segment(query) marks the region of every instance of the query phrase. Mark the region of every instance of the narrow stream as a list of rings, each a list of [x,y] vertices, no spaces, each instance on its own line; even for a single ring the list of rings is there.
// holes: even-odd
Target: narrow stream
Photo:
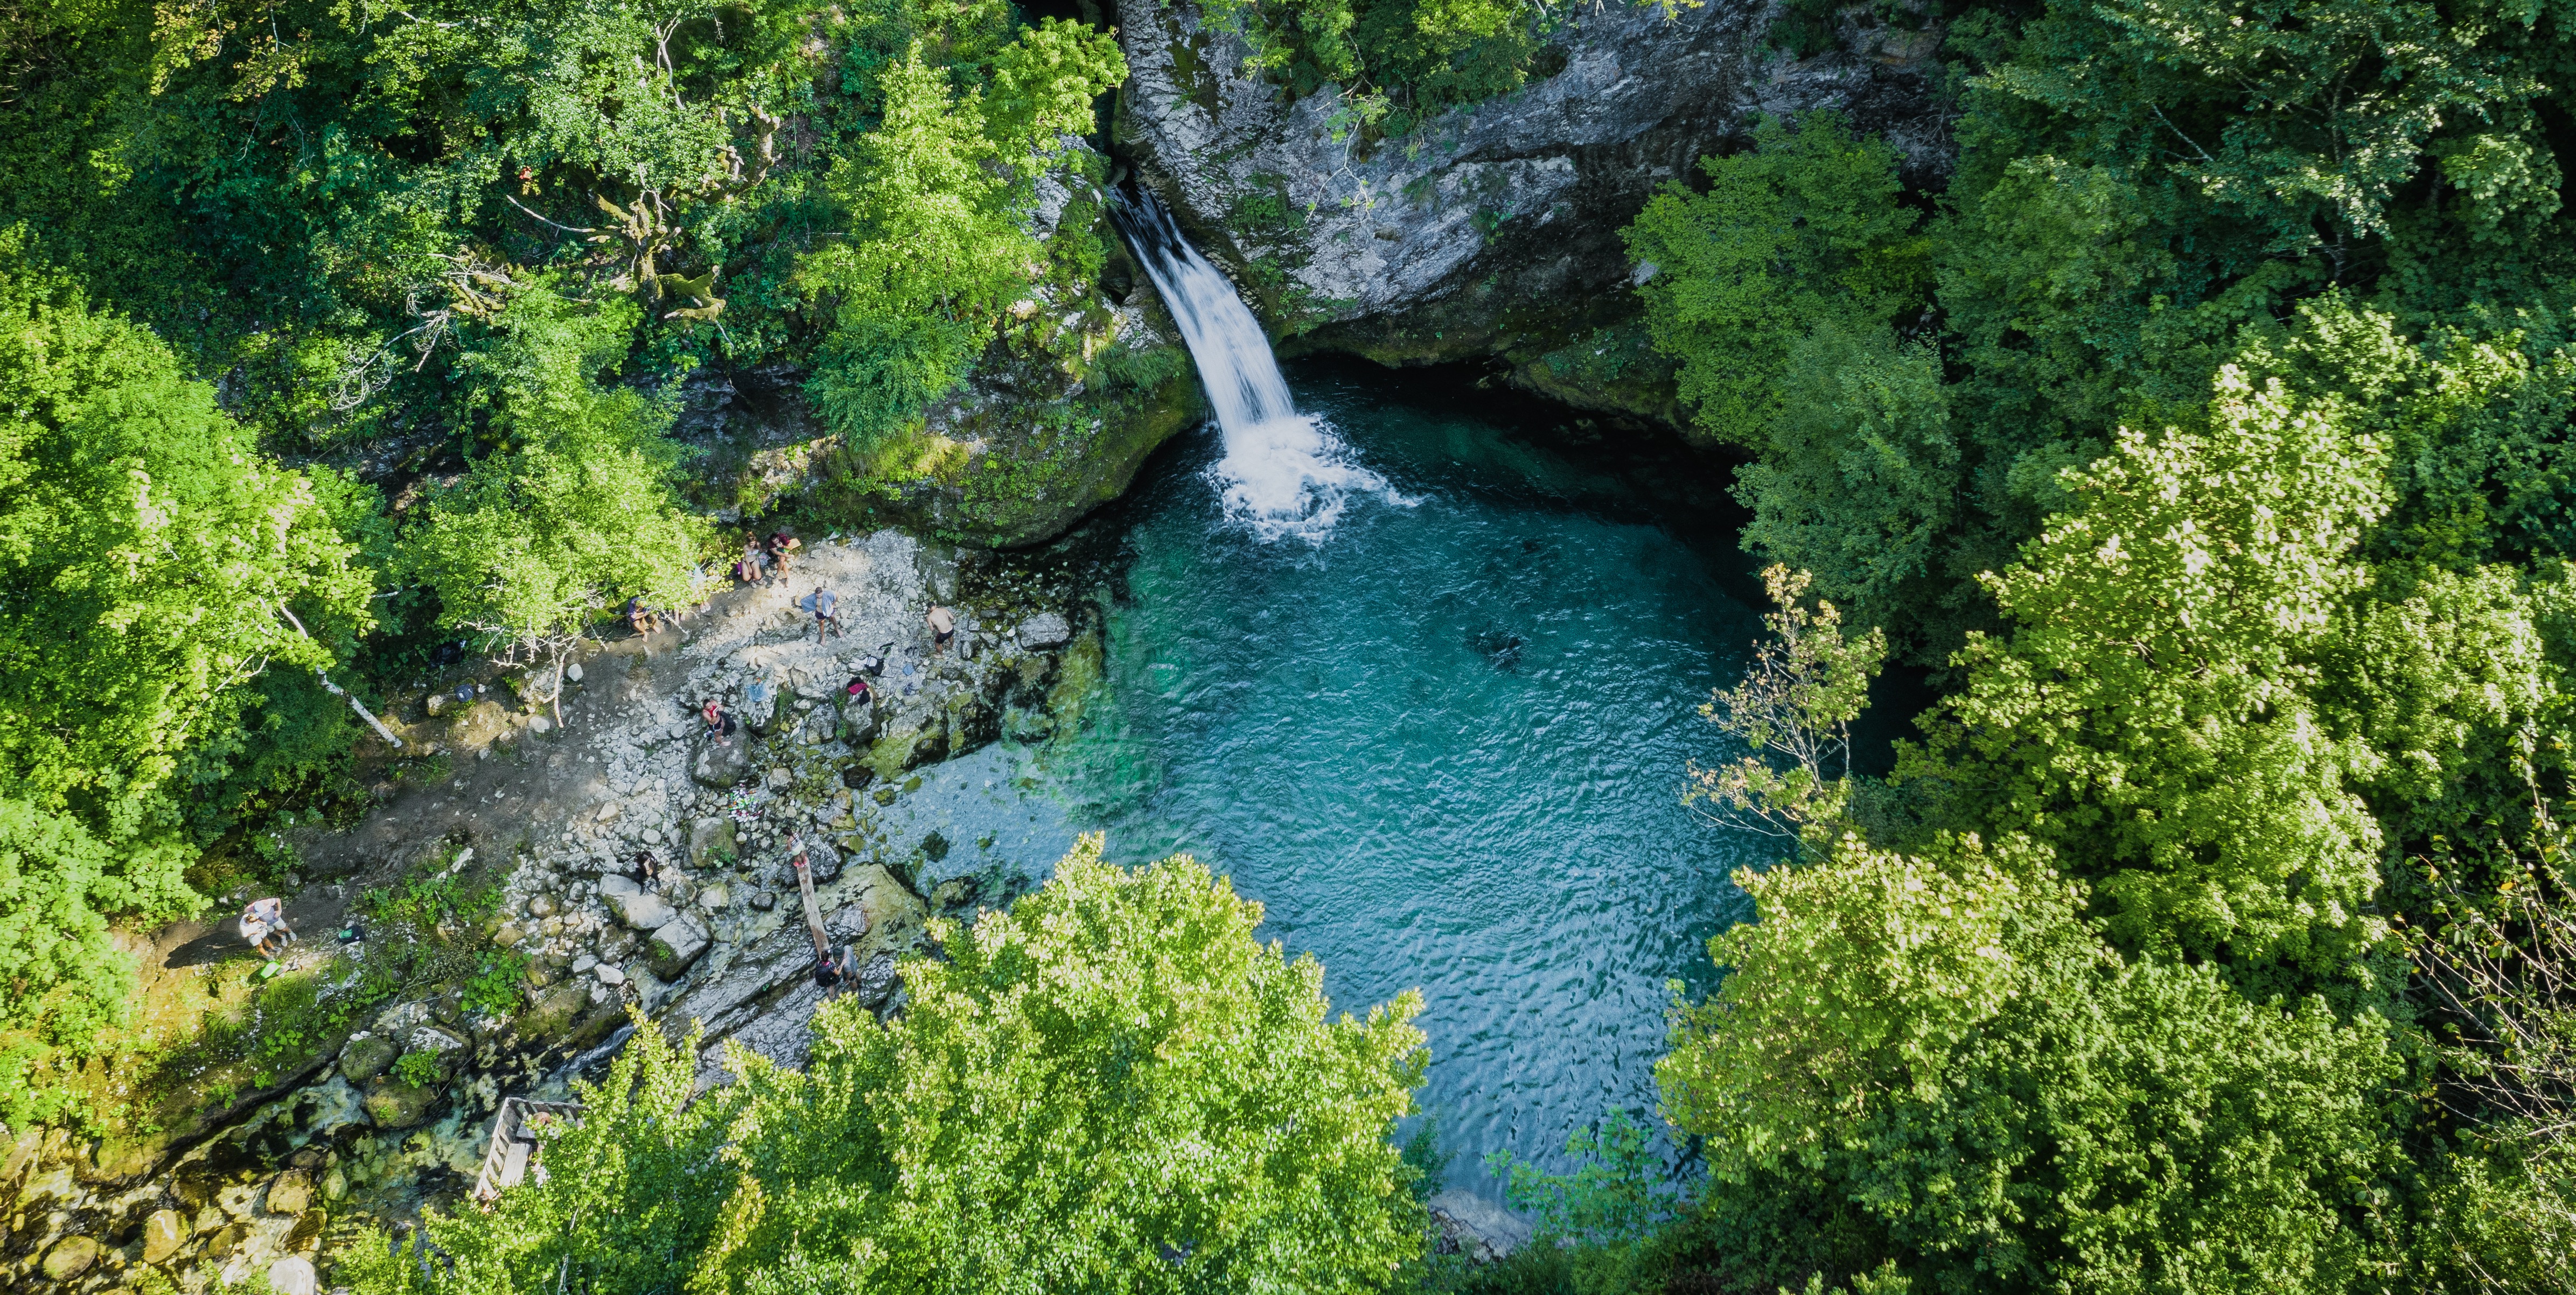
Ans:
[[[1499,1195],[1477,1162],[1497,1148],[1557,1164],[1566,1134],[1615,1106],[1650,1112],[1670,979],[1706,990],[1705,938],[1747,912],[1727,873],[1763,856],[1757,842],[1709,825],[1680,804],[1686,759],[1721,753],[1696,704],[1738,671],[1759,628],[1725,498],[1678,449],[1560,435],[1561,411],[1362,364],[1292,365],[1290,380],[1341,483],[1306,502],[1306,525],[1247,511],[1235,490],[1243,447],[1206,428],[1164,452],[1128,501],[1094,524],[1120,531],[1124,587],[1107,603],[1105,676],[1076,733],[1040,751],[996,747],[936,769],[922,792],[898,801],[896,831],[959,843],[937,875],[996,868],[1038,875],[1078,830],[1106,830],[1112,856],[1132,864],[1187,850],[1266,906],[1265,935],[1322,960],[1335,1009],[1355,1011],[1418,987],[1433,1058],[1423,1104],[1438,1111],[1453,1184]]]

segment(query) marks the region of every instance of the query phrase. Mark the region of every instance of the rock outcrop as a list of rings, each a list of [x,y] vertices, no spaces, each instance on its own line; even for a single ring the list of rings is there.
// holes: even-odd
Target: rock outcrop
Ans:
[[[1117,145],[1178,213],[1195,242],[1235,278],[1289,345],[1347,350],[1396,364],[1493,356],[1510,362],[1514,381],[1579,405],[1678,420],[1667,362],[1645,347],[1620,232],[1659,185],[1692,177],[1700,156],[1740,149],[1760,113],[1790,117],[1831,106],[1899,148],[1910,183],[1934,184],[1950,165],[1951,146],[1936,94],[1939,30],[1847,27],[1840,49],[1800,61],[1770,47],[1765,36],[1775,6],[1722,0],[1673,13],[1624,1],[1573,8],[1521,91],[1426,121],[1402,137],[1374,140],[1335,127],[1344,97],[1332,86],[1301,98],[1243,71],[1247,45],[1230,31],[1211,30],[1187,0],[1119,0],[1120,40],[1132,74],[1118,101]]]

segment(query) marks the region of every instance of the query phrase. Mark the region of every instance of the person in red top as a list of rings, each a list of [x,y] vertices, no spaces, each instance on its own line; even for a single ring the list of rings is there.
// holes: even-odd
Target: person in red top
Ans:
[[[721,708],[715,698],[711,697],[704,700],[700,713],[708,734],[718,745],[729,745],[729,736],[738,726],[732,716]]]

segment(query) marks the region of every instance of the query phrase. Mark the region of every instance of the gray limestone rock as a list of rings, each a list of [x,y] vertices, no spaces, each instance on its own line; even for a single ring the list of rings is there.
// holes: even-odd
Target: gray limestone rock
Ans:
[[[700,868],[716,867],[738,856],[740,852],[734,822],[724,815],[698,818],[691,827],[688,846],[690,865]]]
[[[856,996],[863,1005],[871,1009],[881,1008],[890,998],[897,987],[899,979],[893,954],[880,953],[866,963],[861,969],[855,989]]]
[[[713,788],[730,788],[743,782],[751,773],[752,765],[747,737],[738,731],[731,739],[723,741],[702,737],[691,765],[693,779],[701,785]]]
[[[608,884],[611,880],[622,881],[631,888],[635,883],[626,878],[603,878],[602,897],[626,926],[637,931],[653,931],[671,921],[675,914],[674,908],[660,896],[637,889],[611,891]]]
[[[1191,0],[1117,0],[1118,35],[1131,75],[1119,98],[1119,137],[1205,253],[1254,291],[1266,323],[1306,334],[1302,343],[1406,364],[1498,354],[1513,361],[1516,381],[1594,405],[1677,419],[1667,363],[1632,344],[1640,362],[1665,375],[1631,393],[1583,377],[1593,328],[1628,325],[1640,310],[1620,232],[1661,184],[1694,179],[1701,156],[1740,151],[1761,113],[1791,118],[1829,106],[1896,147],[1908,183],[1930,183],[1949,170],[1955,147],[1939,100],[1941,23],[1902,32],[1846,7],[1839,47],[1806,59],[1786,58],[1765,38],[1775,6],[1710,4],[1667,11],[1637,3],[1570,7],[1521,91],[1437,116],[1375,144],[1330,122],[1346,103],[1334,85],[1296,99],[1245,68],[1242,38],[1204,26]],[[1235,216],[1252,205],[1293,214],[1254,223]]]
[[[1031,617],[1016,629],[1016,638],[1023,648],[1038,650],[1060,648],[1072,640],[1072,629],[1067,619],[1058,613],[1048,612]]]
[[[648,947],[648,964],[654,975],[665,981],[676,980],[703,956],[711,942],[705,926],[694,916],[678,916],[656,929]]]

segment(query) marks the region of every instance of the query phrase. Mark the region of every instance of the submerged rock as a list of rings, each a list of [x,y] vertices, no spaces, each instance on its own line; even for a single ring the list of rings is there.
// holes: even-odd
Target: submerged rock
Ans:
[[[301,1170],[291,1170],[277,1177],[269,1187],[265,1203],[267,1210],[272,1213],[299,1217],[309,1208],[314,1190],[310,1177]]]
[[[440,1095],[435,1088],[392,1081],[380,1081],[369,1089],[364,1103],[367,1112],[377,1127],[388,1130],[408,1129],[425,1122],[430,1111],[437,1103]]]
[[[142,1260],[148,1264],[161,1264],[178,1251],[189,1238],[189,1229],[176,1212],[169,1209],[161,1209],[153,1213],[146,1221],[143,1231]]]
[[[45,1255],[41,1268],[47,1277],[58,1282],[69,1282],[88,1272],[98,1259],[102,1248],[96,1240],[83,1236],[73,1236],[56,1243]]]

